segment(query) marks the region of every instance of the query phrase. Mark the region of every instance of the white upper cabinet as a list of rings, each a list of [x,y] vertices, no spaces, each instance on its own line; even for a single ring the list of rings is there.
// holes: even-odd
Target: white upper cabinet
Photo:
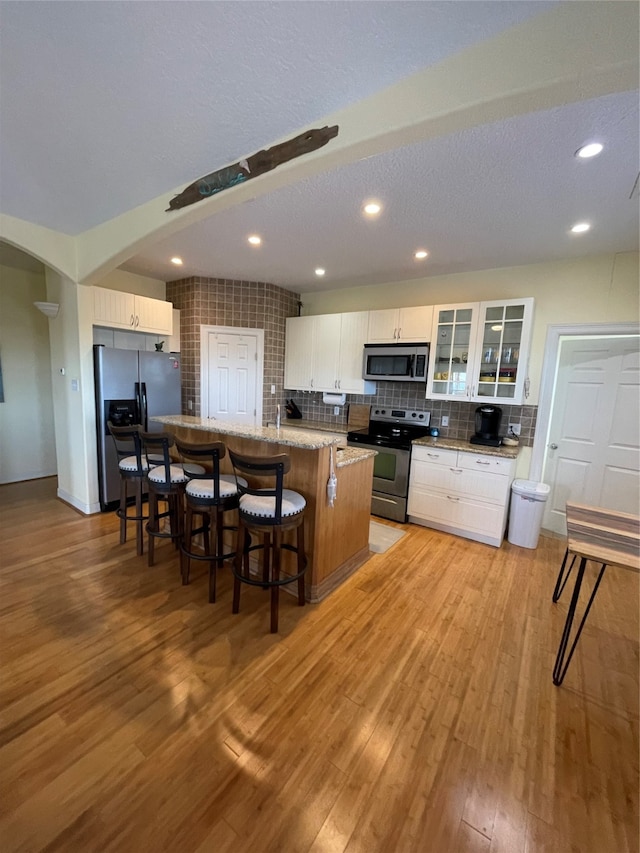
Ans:
[[[284,385],[286,389],[365,394],[375,393],[375,383],[363,381],[362,374],[363,350],[368,328],[368,312],[351,312],[353,313],[308,316],[288,318],[286,322],[286,336]]]
[[[434,307],[434,315],[426,396],[430,399],[464,399],[476,402],[522,404],[525,398],[534,300],[529,298]]]
[[[368,311],[369,321],[367,343],[429,342],[433,319],[433,306],[412,306],[402,308],[384,309]]]
[[[99,287],[93,287],[94,306],[93,319],[93,324],[114,328],[121,328],[141,332],[146,332],[171,336],[173,329],[173,307],[172,303]]]
[[[337,390],[344,393],[365,394],[375,393],[376,386],[374,382],[362,380],[364,344],[367,340],[369,317],[369,311],[345,313],[341,315],[341,325],[339,355],[339,363],[337,375]]]
[[[471,383],[470,378],[473,367],[473,356],[477,331],[477,321],[478,303],[435,306],[432,331],[430,335],[430,349],[426,396],[430,399],[462,399],[469,400],[471,396]]]
[[[316,317],[312,316],[292,317],[286,319],[284,388],[294,390],[313,390],[313,357]]]
[[[160,334],[172,335],[173,329],[173,307],[172,303],[160,300],[139,296],[134,296],[135,304],[136,330],[146,332],[154,332]]]
[[[134,303],[135,298],[133,294],[97,287],[93,287],[93,294],[94,305],[93,320],[94,324],[120,328],[134,329],[135,310]]]

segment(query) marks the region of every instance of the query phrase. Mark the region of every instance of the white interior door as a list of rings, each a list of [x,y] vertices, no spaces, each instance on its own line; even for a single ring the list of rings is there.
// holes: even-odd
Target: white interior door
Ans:
[[[563,341],[560,358],[542,480],[552,487],[545,508],[543,527],[561,534],[566,533],[565,508],[567,500],[629,512],[638,513],[640,506],[640,446],[639,433],[640,413],[639,384],[640,368],[638,336],[632,337],[577,339]]]
[[[202,416],[222,420],[259,426],[262,418],[262,354],[263,340],[260,330],[221,329],[209,328],[203,333],[202,394]]]

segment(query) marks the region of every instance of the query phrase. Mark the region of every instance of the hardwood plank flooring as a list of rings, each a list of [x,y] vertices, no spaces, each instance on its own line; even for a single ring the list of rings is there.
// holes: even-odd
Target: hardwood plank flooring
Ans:
[[[166,851],[174,853],[554,853],[638,853],[638,678],[639,576],[612,568],[607,571],[563,686],[554,687],[551,675],[569,596],[552,605],[551,596],[565,541],[543,535],[535,552],[504,543],[500,550],[415,526],[385,554],[374,555],[350,580],[319,604],[298,608],[293,597],[282,595],[279,635],[268,634],[269,598],[261,589],[243,589],[240,615],[231,615],[231,577],[228,566],[219,573],[217,604],[208,604],[206,568],[194,564],[190,586],[181,587],[178,553],[163,543],[153,568],[135,554],[135,538],[121,546],[114,513],[85,518],[55,498],[55,479],[0,486],[0,652],[2,668],[0,703],[0,849],[5,853],[88,853]]]

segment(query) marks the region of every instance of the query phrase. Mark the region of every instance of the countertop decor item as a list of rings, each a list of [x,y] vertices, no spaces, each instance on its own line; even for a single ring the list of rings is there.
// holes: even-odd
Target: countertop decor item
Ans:
[[[502,437],[502,444],[506,446],[515,447],[519,446],[519,441],[517,437],[507,436]]]

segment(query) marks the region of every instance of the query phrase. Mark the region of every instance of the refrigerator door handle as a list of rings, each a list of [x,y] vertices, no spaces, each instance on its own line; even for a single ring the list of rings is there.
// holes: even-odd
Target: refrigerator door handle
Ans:
[[[137,423],[144,427],[144,420],[143,403],[141,391],[141,385],[139,382],[135,382],[134,384],[136,407],[136,415]]]
[[[147,417],[148,413],[147,399],[146,382],[140,383],[141,393],[141,423],[145,431],[148,431],[148,421]]]

